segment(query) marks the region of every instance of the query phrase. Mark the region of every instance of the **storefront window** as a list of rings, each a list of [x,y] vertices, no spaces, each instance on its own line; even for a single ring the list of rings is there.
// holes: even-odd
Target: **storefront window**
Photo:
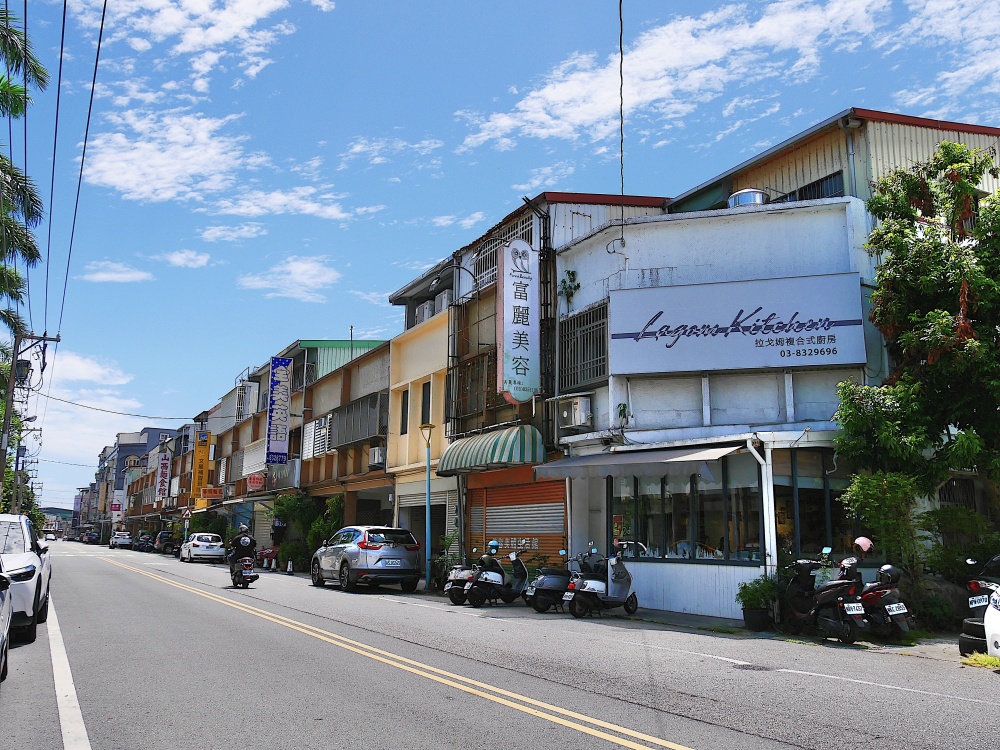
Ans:
[[[617,542],[618,551],[629,558],[760,561],[760,509],[761,495],[756,460],[747,453],[714,461],[678,464],[672,467],[675,471],[663,477],[633,477],[609,478],[609,542],[613,545]]]

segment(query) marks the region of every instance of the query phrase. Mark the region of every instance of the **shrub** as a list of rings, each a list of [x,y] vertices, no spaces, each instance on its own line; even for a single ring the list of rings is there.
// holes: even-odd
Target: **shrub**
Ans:
[[[311,559],[312,553],[303,541],[294,541],[286,542],[279,547],[278,556],[279,565],[283,569],[287,568],[287,562],[291,560],[296,571],[304,571],[308,570]]]
[[[974,574],[979,572],[983,564],[1000,551],[1000,534],[993,530],[988,518],[972,510],[956,506],[946,506],[921,514],[918,519],[920,529],[933,535],[934,541],[924,554],[924,563],[929,570],[954,583],[962,585]],[[965,561],[968,557],[980,561],[980,565],[970,568]]]
[[[780,586],[774,578],[763,575],[758,578],[747,582],[739,583],[736,600],[744,609],[770,609],[781,593]]]
[[[933,631],[951,631],[956,630],[961,619],[947,599],[940,594],[933,592],[922,592],[918,589],[914,594],[914,599],[912,603],[912,607],[921,627]]]

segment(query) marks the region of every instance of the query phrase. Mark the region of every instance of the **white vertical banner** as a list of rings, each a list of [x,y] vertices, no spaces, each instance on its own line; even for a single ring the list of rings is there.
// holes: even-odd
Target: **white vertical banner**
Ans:
[[[157,471],[156,486],[156,496],[158,500],[164,500],[169,496],[170,480],[171,456],[169,453],[164,451],[159,454]]]
[[[513,240],[502,248],[498,255],[497,343],[498,347],[498,391],[510,403],[517,404],[529,401],[541,391],[540,368],[540,332],[539,265],[538,252],[523,240]]]
[[[269,395],[266,436],[266,464],[285,465],[288,459],[288,441],[291,391],[290,386],[292,363],[292,358],[272,357],[270,366]]]

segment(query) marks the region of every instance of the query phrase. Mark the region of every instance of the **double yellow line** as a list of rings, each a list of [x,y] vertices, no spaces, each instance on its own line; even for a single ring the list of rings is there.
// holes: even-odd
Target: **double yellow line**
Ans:
[[[403,657],[255,607],[209,592],[198,589],[114,560],[102,558],[111,564],[293,630],[354,653],[501,705],[618,745],[636,750],[650,750],[650,745],[675,750],[691,750],[690,748],[540,701]],[[632,739],[649,744],[640,744]]]

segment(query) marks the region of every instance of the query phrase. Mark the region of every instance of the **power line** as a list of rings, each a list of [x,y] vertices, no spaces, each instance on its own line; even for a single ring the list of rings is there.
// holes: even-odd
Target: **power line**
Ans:
[[[91,468],[95,466],[92,464],[84,464],[58,461],[54,460],[37,458],[39,459],[35,459],[41,462],[51,463],[63,465],[76,466],[80,467]]]
[[[38,393],[38,395],[47,399],[91,410],[118,415],[150,419],[178,421],[195,421],[190,417],[181,417],[155,416],[122,412],[93,406],[58,398],[49,394]]]
[[[47,330],[48,299],[49,285],[49,274],[51,255],[54,195],[56,176],[56,162],[60,111],[61,107],[61,86],[63,71],[65,44],[67,10],[68,0],[64,0],[62,22],[59,62],[57,81],[53,144],[49,206],[49,218],[47,236],[46,262],[43,327]]]

